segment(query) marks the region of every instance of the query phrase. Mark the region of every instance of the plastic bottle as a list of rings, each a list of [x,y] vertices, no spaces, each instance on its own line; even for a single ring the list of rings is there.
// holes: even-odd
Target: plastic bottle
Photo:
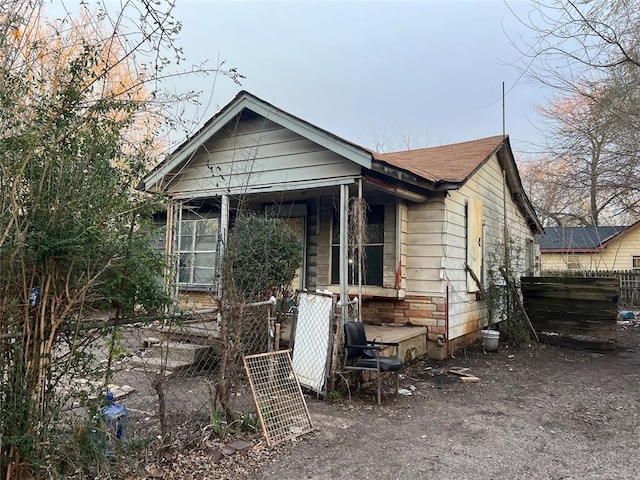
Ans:
[[[123,405],[115,403],[113,393],[109,392],[105,395],[106,405],[103,409],[102,414],[105,428],[110,437],[122,442],[126,440],[126,425],[128,413],[126,407]]]
[[[40,295],[40,287],[38,286],[33,286],[31,290],[29,300],[29,305],[32,307],[36,306],[37,303]]]

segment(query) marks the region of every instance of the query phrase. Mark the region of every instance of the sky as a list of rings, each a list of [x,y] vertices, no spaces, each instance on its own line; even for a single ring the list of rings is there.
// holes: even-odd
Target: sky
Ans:
[[[195,64],[204,59],[224,60],[246,77],[240,87],[224,77],[210,78],[189,79],[188,86],[202,92],[203,107],[196,113],[203,122],[243,89],[315,125],[361,145],[388,151],[452,143],[503,134],[502,84],[505,84],[505,125],[515,151],[527,151],[538,138],[536,104],[543,104],[549,92],[525,79],[514,65],[521,56],[512,43],[516,39],[526,40],[532,35],[513,14],[524,17],[531,8],[526,1],[468,0],[393,2],[364,1],[272,2],[178,0],[174,16],[184,24],[179,39],[188,59]]]
[[[185,115],[198,127],[236,96],[240,90],[245,90],[325,130],[358,144],[381,151],[390,151],[460,142],[503,134],[503,81],[505,94],[505,129],[515,153],[531,151],[539,138],[537,125],[541,124],[534,105],[544,103],[550,92],[526,80],[515,66],[521,56],[512,40],[524,45],[532,36],[515,15],[525,19],[531,7],[526,0],[363,1],[259,1],[177,0],[173,16],[183,24],[177,43],[183,47],[187,67],[207,61],[210,67],[222,60],[245,76],[241,86],[222,76],[174,78],[164,84],[171,91],[201,91],[199,108],[187,108]],[[183,132],[176,132],[172,141],[180,143],[184,138]],[[120,1],[106,0],[114,7]],[[56,1],[49,8],[56,10]]]

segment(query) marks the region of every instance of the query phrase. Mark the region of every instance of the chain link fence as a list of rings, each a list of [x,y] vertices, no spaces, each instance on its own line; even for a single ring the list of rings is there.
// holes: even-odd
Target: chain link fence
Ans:
[[[101,406],[106,392],[113,393],[115,402],[127,408],[126,437],[128,442],[181,446],[200,441],[211,429],[212,422],[219,422],[223,428],[229,425],[216,412],[235,411],[241,420],[252,414],[255,419],[255,433],[259,434],[254,397],[243,366],[244,356],[290,349],[293,369],[304,392],[326,395],[330,373],[337,365],[338,357],[333,345],[337,341],[336,304],[334,295],[301,292],[285,311],[279,313],[273,301],[235,306],[233,315],[226,312],[227,318],[213,309],[197,311],[169,318],[115,319],[106,314],[67,330],[59,338],[59,344],[52,351],[53,374],[48,385],[61,408],[55,429],[63,435],[74,434],[80,425],[89,425]],[[19,346],[21,336],[4,334],[0,339],[0,347],[4,351]],[[223,394],[227,396],[225,405],[220,398]],[[8,400],[3,391],[0,401]]]
[[[226,368],[229,406],[233,411],[256,413],[252,395],[242,364],[242,356],[286,349],[292,350],[293,368],[303,390],[322,395],[326,393],[330,375],[339,365],[338,352],[332,346],[339,340],[335,318],[335,297],[330,294],[300,292],[286,311],[278,315],[273,301],[246,305],[237,323],[235,318],[225,323],[218,313],[211,309],[168,320],[119,326],[117,353],[111,366],[113,372],[109,388],[130,410],[130,427],[134,433],[144,435],[150,430],[158,436],[160,429],[157,419],[164,417],[169,433],[188,427],[192,433],[210,423],[213,415],[221,407],[220,390],[220,368]],[[101,354],[101,362],[105,363],[109,351],[108,338],[94,343]]]
[[[274,321],[274,307],[269,301],[256,305],[247,305],[241,318],[225,323],[217,311],[210,309],[164,320],[118,327],[118,354],[111,367],[113,374],[108,388],[129,410],[129,428],[131,434],[142,436],[167,436],[166,441],[176,442],[197,434],[214,419],[222,401],[220,397],[221,368],[225,368],[227,407],[237,412],[255,412],[253,401],[241,363],[242,355],[260,353],[273,349]],[[98,347],[103,356],[109,352],[108,346],[106,341]]]

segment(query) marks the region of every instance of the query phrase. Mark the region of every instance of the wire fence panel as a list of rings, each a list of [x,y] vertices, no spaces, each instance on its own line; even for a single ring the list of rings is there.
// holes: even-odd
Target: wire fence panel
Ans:
[[[214,313],[188,315],[184,317],[162,322],[155,322],[127,333],[127,349],[130,354],[125,370],[114,377],[114,384],[130,385],[136,388],[136,394],[127,399],[126,403],[146,417],[154,414],[162,416],[171,430],[198,425],[204,426],[209,423],[219,404],[219,392],[217,388],[221,366],[224,361],[225,375],[230,379],[228,396],[231,409],[240,412],[252,412],[254,407],[249,388],[242,366],[241,355],[266,352],[268,347],[271,316],[268,308],[261,306],[248,306],[241,318],[227,322],[225,332],[223,321]],[[164,411],[158,412],[160,397],[164,403]]]
[[[325,391],[327,374],[331,358],[332,342],[331,328],[333,323],[334,313],[334,296],[320,293],[300,292],[298,296],[298,304],[293,356],[293,366],[299,381],[302,385],[316,392],[321,393]]]
[[[271,446],[311,431],[313,427],[300,385],[293,371],[293,366],[288,349],[264,354],[244,356],[244,364],[252,389],[255,405],[267,444]]]

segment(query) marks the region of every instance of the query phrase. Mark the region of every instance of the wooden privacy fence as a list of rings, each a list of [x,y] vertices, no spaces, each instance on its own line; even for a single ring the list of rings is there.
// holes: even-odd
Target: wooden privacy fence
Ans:
[[[613,277],[521,277],[521,285],[524,307],[541,340],[545,342],[601,350],[611,350],[615,347],[616,335],[618,303],[620,288],[618,279]]]
[[[542,277],[578,277],[582,278],[599,277],[614,277],[618,279],[620,289],[619,306],[630,309],[640,309],[640,271],[632,270],[606,271],[591,271],[569,270],[548,270],[540,272]]]

